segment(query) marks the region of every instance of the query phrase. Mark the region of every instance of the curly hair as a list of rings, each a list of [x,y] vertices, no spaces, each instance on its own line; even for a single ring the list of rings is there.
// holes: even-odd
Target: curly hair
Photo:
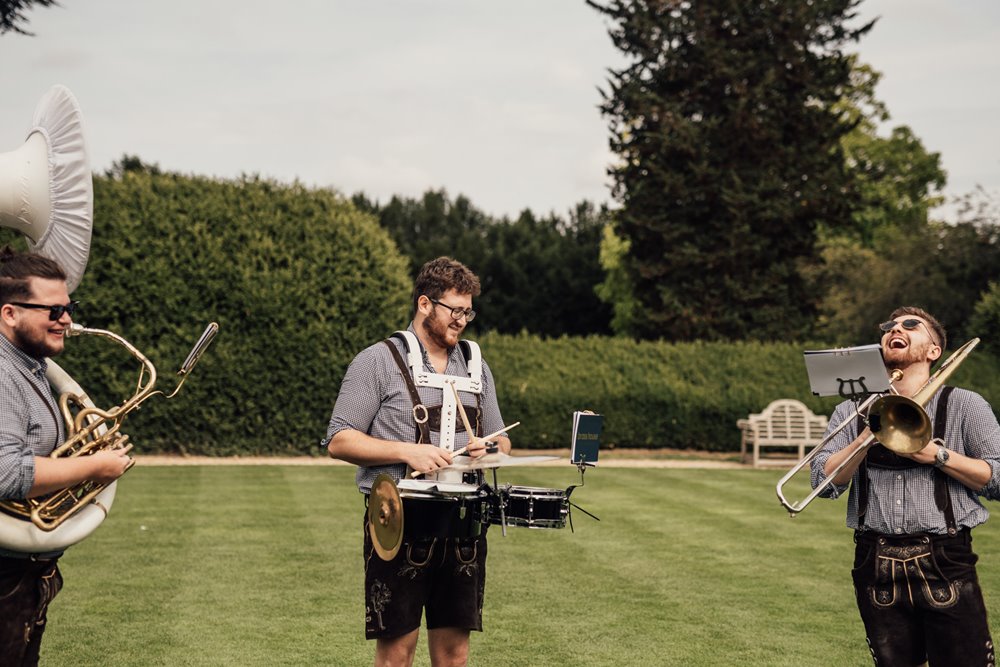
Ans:
[[[460,294],[468,294],[474,297],[478,296],[482,290],[479,279],[470,269],[460,262],[449,257],[443,256],[427,262],[422,266],[414,284],[413,296],[412,300],[415,313],[420,296],[425,295],[432,299],[438,299],[451,288]]]

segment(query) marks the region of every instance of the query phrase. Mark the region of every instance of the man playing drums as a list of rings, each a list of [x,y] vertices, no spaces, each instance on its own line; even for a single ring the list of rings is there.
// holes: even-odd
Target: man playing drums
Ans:
[[[503,429],[492,375],[475,344],[458,338],[475,315],[471,300],[481,292],[478,277],[464,265],[444,256],[425,264],[416,279],[413,293],[414,315],[408,330],[359,352],[345,374],[329,425],[326,443],[331,456],[359,466],[356,478],[359,490],[367,497],[376,478],[384,472],[397,481],[412,472],[434,474],[444,481],[462,482],[461,474],[447,469],[454,453],[468,446],[467,455],[476,459],[486,453],[486,443],[470,438],[458,413],[456,400],[460,400],[477,435]],[[365,556],[366,638],[377,639],[375,665],[411,665],[415,654],[422,612],[426,612],[430,658],[435,667],[466,665],[471,630],[481,631],[486,559],[485,525],[480,536],[431,537],[405,534],[399,552],[388,562],[376,556],[365,513]],[[500,451],[508,454],[512,445],[504,433],[496,438]]]

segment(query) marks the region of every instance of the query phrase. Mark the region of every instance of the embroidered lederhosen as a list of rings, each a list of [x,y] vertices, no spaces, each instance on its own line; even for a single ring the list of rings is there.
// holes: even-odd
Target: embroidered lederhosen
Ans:
[[[933,542],[938,539],[954,538],[958,533],[950,498],[947,477],[941,470],[933,469],[935,502],[944,515],[948,535],[871,536],[862,532],[858,542],[872,542],[875,549],[875,579],[870,585],[868,593],[872,604],[876,607],[890,608],[903,598],[903,590],[910,605],[914,605],[914,596],[920,594],[929,606],[943,608],[953,605],[957,598],[957,587],[938,567],[933,556]],[[924,465],[894,453],[881,445],[875,445],[859,468],[859,531],[863,531],[865,516],[868,506],[868,466],[900,470]],[[954,387],[944,387],[939,398],[934,424],[934,438],[944,440],[948,400]]]

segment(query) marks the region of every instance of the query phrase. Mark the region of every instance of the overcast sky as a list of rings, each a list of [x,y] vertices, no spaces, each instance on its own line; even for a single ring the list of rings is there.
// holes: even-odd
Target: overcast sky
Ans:
[[[127,152],[172,171],[227,177],[247,173],[335,188],[348,195],[360,190],[383,201],[394,194],[416,197],[433,187],[468,196],[474,205],[490,214],[514,216],[523,209],[563,214],[578,201],[609,202],[607,129],[597,107],[608,67],[622,63],[609,40],[603,17],[579,0],[296,0],[286,3],[252,0],[61,0],[61,6],[29,11],[31,38],[10,33],[0,36],[0,153],[21,146],[38,98],[54,83],[68,85],[82,107],[92,169],[102,171]],[[948,195],[960,195],[979,185],[1000,193],[1000,3],[995,0],[863,0],[862,13],[883,18],[857,48],[863,60],[885,75],[878,90],[893,116],[890,125],[908,124],[929,150],[940,152],[949,177]]]

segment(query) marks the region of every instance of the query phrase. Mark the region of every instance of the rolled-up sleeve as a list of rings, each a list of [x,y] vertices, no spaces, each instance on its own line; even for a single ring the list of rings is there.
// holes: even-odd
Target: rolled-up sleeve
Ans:
[[[322,443],[328,443],[338,433],[345,430],[355,430],[368,434],[381,405],[380,397],[384,394],[379,371],[381,364],[376,361],[376,347],[372,346],[359,353],[352,362],[345,373],[327,430],[326,438]]]
[[[34,482],[34,454],[28,445],[25,430],[29,421],[25,399],[20,390],[20,385],[6,373],[0,373],[0,452],[0,499],[25,499]]]
[[[845,402],[838,406],[831,417],[824,437],[830,439],[810,462],[811,485],[814,490],[827,479],[824,470],[827,462],[831,456],[849,445],[857,436],[857,427],[849,424],[833,437],[829,436],[848,419],[853,419],[855,415],[852,402]],[[837,485],[830,484],[819,495],[820,497],[837,498],[849,488],[849,484]]]
[[[991,500],[1000,500],[1000,426],[992,409],[985,399],[975,392],[963,391],[962,396],[965,404],[962,413],[962,439],[964,443],[966,455],[986,461],[991,466],[991,478],[983,488],[978,491],[979,495]]]

